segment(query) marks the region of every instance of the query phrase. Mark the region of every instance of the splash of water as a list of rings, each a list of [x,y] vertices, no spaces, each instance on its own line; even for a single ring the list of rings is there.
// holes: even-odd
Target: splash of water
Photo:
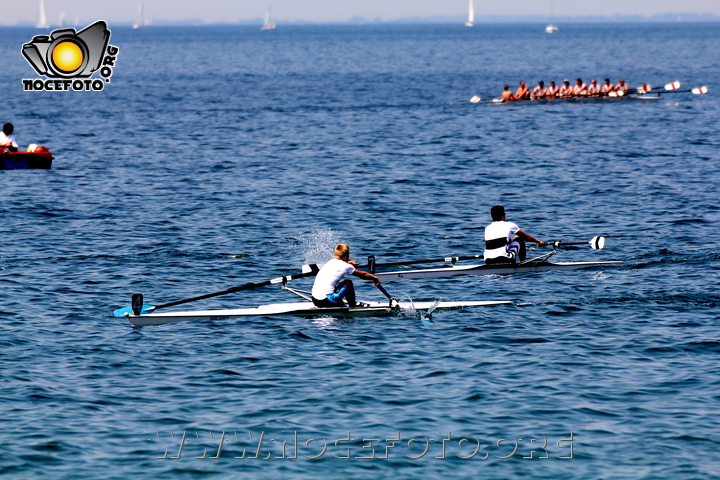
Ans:
[[[316,230],[302,233],[299,240],[294,241],[291,247],[302,260],[304,264],[323,264],[332,258],[335,246],[340,243],[347,243],[346,237],[342,234],[332,229],[326,229],[322,230]]]
[[[411,297],[407,294],[403,294],[401,302],[399,304],[400,312],[402,316],[414,318],[422,321],[424,326],[429,326],[434,324],[432,320],[432,314],[437,308],[439,304],[439,300],[435,300],[434,304],[426,311],[419,311],[417,310]]]

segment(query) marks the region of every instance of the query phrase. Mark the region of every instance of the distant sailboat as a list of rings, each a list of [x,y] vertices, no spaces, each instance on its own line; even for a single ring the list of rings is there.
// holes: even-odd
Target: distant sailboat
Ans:
[[[139,7],[138,18],[137,22],[133,25],[133,29],[137,29],[142,27],[145,25],[143,7],[143,3],[141,2]]]
[[[65,12],[62,12],[59,19],[58,26],[60,27],[64,27],[65,25]]]
[[[276,25],[274,19],[272,18],[271,7],[269,7],[268,12],[267,12],[263,26],[262,25],[261,30],[271,30],[276,28]]]
[[[49,28],[46,18],[44,3],[44,0],[40,0],[40,4],[39,19],[37,24],[36,27],[45,29]]]
[[[555,26],[553,22],[554,18],[554,4],[553,0],[551,0],[551,22],[545,29],[546,33],[551,34],[556,32],[559,30],[557,26]]]
[[[474,25],[474,9],[473,0],[469,0],[469,5],[468,20],[465,24],[466,26],[471,27]]]

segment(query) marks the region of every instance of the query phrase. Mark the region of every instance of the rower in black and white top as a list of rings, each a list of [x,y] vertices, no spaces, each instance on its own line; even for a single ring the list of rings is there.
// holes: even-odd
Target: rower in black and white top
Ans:
[[[538,246],[545,246],[546,243],[536,239],[530,235],[520,230],[516,224],[506,221],[504,208],[501,204],[491,207],[491,215],[493,222],[485,228],[485,246],[484,257],[486,264],[499,264],[514,263],[518,260],[521,262],[526,259],[526,250],[525,241],[535,242]]]

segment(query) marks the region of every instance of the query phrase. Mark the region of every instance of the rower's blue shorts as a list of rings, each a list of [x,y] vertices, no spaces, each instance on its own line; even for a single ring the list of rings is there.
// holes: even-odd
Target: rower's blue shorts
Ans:
[[[335,292],[335,293],[327,295],[327,299],[332,302],[335,303],[341,303],[343,298],[346,296],[347,291],[348,287],[346,283],[340,288]]]

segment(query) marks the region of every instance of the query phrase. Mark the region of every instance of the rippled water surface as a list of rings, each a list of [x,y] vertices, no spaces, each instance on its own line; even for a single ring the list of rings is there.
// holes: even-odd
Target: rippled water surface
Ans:
[[[567,26],[551,37],[539,26],[416,26],[284,27],[268,33],[245,27],[110,29],[120,52],[112,80],[102,92],[23,92],[21,79],[35,75],[19,51],[37,30],[1,28],[3,121],[13,121],[20,144],[46,144],[56,157],[51,171],[0,171],[0,351],[2,395],[0,476],[4,478],[262,478],[717,479],[720,452],[720,280],[720,136],[720,26],[680,25]],[[510,306],[436,312],[431,322],[409,317],[355,320],[266,317],[137,328],[111,314],[139,291],[153,305],[298,272],[302,264],[327,260],[335,243],[348,242],[356,259],[373,254],[382,262],[480,253],[490,205],[504,203],[510,219],[538,238],[583,241],[600,234],[608,237],[605,250],[562,250],[555,258],[566,261],[624,260],[624,268],[493,277],[462,277],[385,283],[392,295],[419,300],[513,300]],[[661,85],[679,79],[684,87],[709,86],[708,95],[670,94],[655,102],[513,106],[469,103],[470,96],[496,97],[504,84],[579,77]],[[275,286],[188,304],[177,309],[249,307],[296,299]],[[360,297],[379,301],[381,292],[357,279]]]

